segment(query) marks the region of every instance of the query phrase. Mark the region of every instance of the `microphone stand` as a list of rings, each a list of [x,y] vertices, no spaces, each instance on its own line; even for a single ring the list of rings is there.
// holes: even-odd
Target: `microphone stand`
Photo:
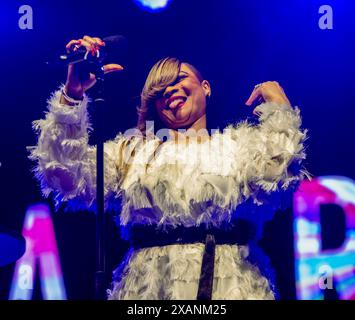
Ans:
[[[95,284],[95,298],[99,300],[106,300],[106,286],[105,259],[106,237],[105,231],[106,219],[104,204],[104,134],[103,136],[104,122],[105,101],[104,92],[104,71],[103,67],[105,59],[109,50],[111,56],[120,56],[127,46],[125,38],[119,35],[115,35],[104,38],[107,51],[97,55],[96,58],[91,58],[90,54],[83,49],[82,50],[70,55],[67,54],[60,56],[59,61],[66,64],[75,63],[83,63],[83,76],[88,71],[95,74],[96,78],[96,97],[94,101],[97,124],[95,130],[97,150],[96,163],[96,186],[97,190],[96,195],[96,261]],[[47,60],[46,64],[50,65],[53,63]]]
[[[105,99],[104,94],[104,77],[103,64],[98,59],[95,63],[95,71],[94,71],[97,81],[95,85],[97,89],[96,96],[94,100],[96,118],[97,122],[95,130],[97,150],[96,161],[96,185],[97,189],[96,198],[96,261],[95,284],[95,299],[100,300],[106,300],[106,278],[105,251],[106,245],[105,222],[104,193],[104,133],[103,135],[104,123]]]

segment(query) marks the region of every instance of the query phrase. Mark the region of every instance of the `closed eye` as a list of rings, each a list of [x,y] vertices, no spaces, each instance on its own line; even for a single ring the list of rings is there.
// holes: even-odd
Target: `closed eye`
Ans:
[[[173,85],[174,85],[180,82],[189,76],[187,75],[182,74],[181,76],[180,74],[172,84]]]
[[[188,77],[188,75],[184,74],[182,74],[177,77],[177,81],[180,81]]]

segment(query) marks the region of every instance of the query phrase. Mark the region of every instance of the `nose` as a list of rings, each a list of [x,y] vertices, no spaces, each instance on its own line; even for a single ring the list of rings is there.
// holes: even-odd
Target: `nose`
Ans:
[[[178,88],[175,86],[171,85],[169,86],[165,89],[165,90],[163,94],[163,97],[166,99],[170,98],[172,95],[178,91]]]

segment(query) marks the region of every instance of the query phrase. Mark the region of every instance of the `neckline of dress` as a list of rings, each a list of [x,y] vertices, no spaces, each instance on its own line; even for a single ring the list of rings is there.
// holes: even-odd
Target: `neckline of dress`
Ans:
[[[197,139],[192,139],[194,140],[187,142],[189,143],[180,143],[176,142],[172,139],[166,140],[168,141],[163,142],[163,145],[174,145],[178,147],[196,145],[200,145],[202,146],[208,143],[211,143],[216,137],[221,136],[221,132],[217,131],[211,134],[208,139],[206,139],[202,142],[197,142]],[[161,140],[157,137],[156,138],[157,140]]]

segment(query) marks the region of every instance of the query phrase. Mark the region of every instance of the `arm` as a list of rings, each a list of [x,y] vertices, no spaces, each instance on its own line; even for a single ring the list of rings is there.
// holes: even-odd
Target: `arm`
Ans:
[[[88,130],[90,126],[88,119],[87,109],[88,99],[85,92],[96,84],[96,76],[91,73],[84,74],[80,68],[80,64],[69,64],[68,69],[66,85],[52,95],[48,102],[48,112],[44,119],[33,122],[34,129],[38,132],[38,142],[37,146],[30,148],[31,152],[30,159],[37,161],[37,165],[35,169],[36,175],[40,181],[43,194],[47,197],[52,191],[56,196],[56,203],[76,198],[84,202],[87,207],[93,203],[96,193],[96,149],[88,145]],[[119,151],[124,138],[120,136],[116,140],[106,143],[104,149],[105,173],[105,195],[110,191],[118,191],[121,174],[117,166]],[[65,46],[68,53],[77,50],[84,46],[88,53],[95,54],[105,43],[99,38],[84,36],[83,39],[72,40]],[[109,64],[104,66],[104,73],[119,71],[123,69],[121,65]]]
[[[57,203],[73,199],[81,200],[87,207],[92,204],[96,195],[96,148],[88,145],[88,130],[90,127],[87,111],[88,97],[84,96],[83,100],[78,102],[74,105],[63,104],[64,101],[60,91],[56,91],[52,96],[48,102],[48,111],[44,119],[38,120],[33,123],[34,128],[38,133],[38,145],[29,149],[31,150],[30,158],[38,163],[35,168],[36,177],[40,180],[42,193],[46,196],[53,192]],[[110,141],[106,143],[104,148],[105,166],[105,194],[112,192],[118,193],[122,176],[121,171],[118,165],[120,152],[124,139],[121,134],[115,141]]]
[[[240,170],[241,183],[240,188],[244,197],[253,197],[255,203],[263,203],[263,195],[280,190],[287,190],[291,185],[295,186],[307,175],[307,171],[302,168],[302,162],[305,158],[304,146],[303,144],[306,138],[306,131],[301,130],[301,122],[300,113],[298,108],[293,109],[290,104],[283,91],[278,91],[279,85],[274,83],[269,83],[270,87],[263,88],[269,93],[262,96],[265,102],[254,109],[254,114],[258,114],[260,123],[255,127],[245,122],[235,127],[230,127],[232,138],[236,143],[238,151],[235,156],[239,159],[236,170]],[[261,96],[255,93],[259,88],[256,88],[247,103],[251,103]]]

